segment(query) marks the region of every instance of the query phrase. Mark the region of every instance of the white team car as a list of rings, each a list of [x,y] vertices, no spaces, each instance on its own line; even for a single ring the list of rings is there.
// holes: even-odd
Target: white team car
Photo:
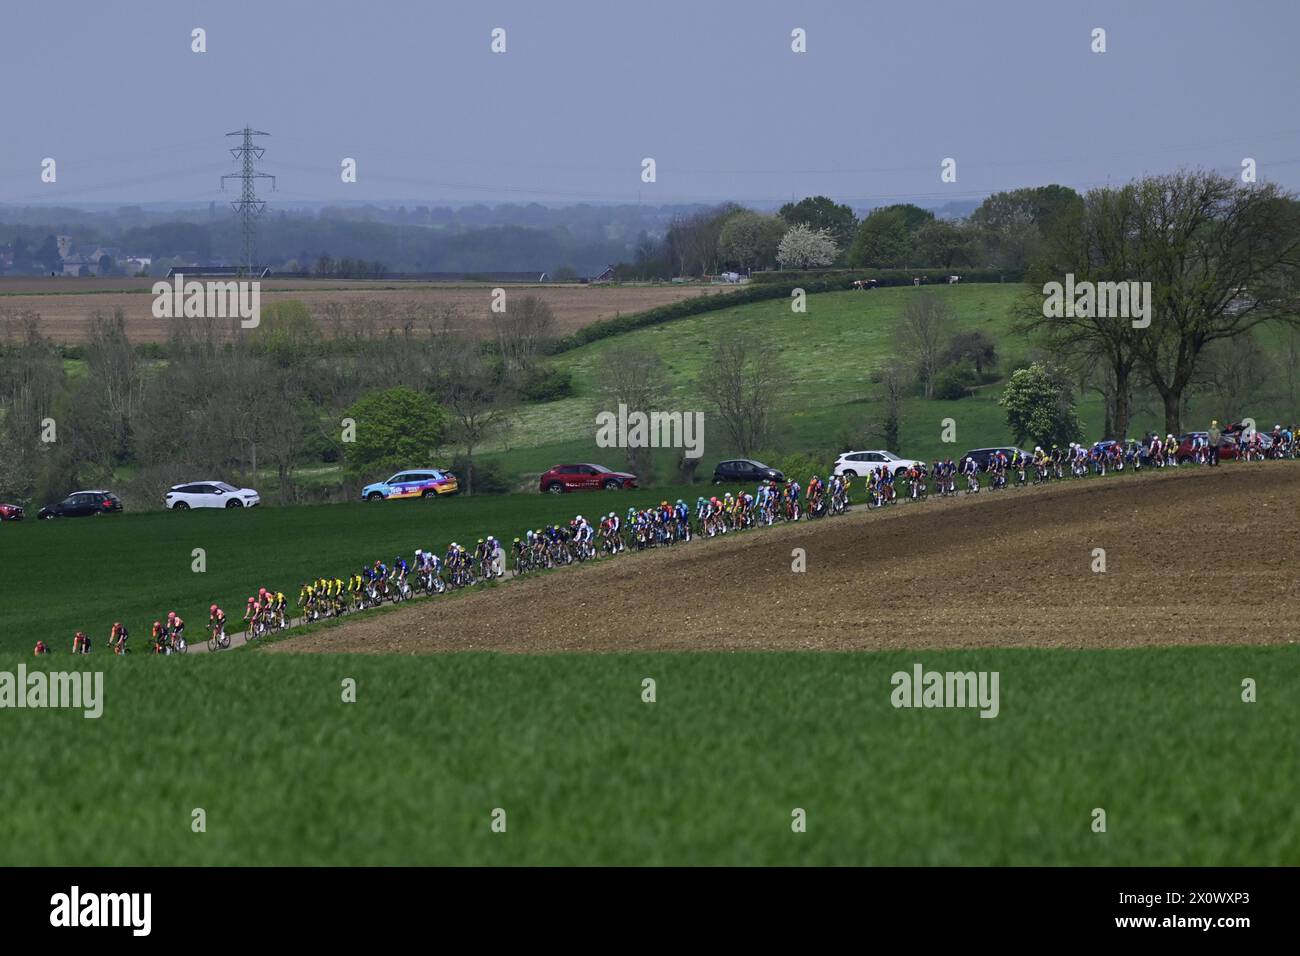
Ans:
[[[201,481],[174,486],[166,493],[164,504],[170,510],[187,510],[191,508],[231,508],[252,507],[260,504],[260,496],[257,491],[247,488],[237,488],[227,483],[219,481]]]
[[[833,469],[833,474],[852,478],[864,475],[882,466],[887,466],[895,476],[919,463],[909,459],[905,459],[884,450],[869,450],[845,452],[836,459]]]

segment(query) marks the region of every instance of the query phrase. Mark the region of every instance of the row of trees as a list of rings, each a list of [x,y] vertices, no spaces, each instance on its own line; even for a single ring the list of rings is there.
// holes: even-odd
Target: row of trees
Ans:
[[[1031,358],[1010,378],[1003,401],[1016,437],[1056,441],[1083,438],[1074,407],[1076,393],[1090,391],[1103,399],[1102,437],[1127,439],[1135,412],[1163,414],[1165,431],[1181,435],[1190,396],[1210,396],[1223,417],[1239,417],[1247,403],[1266,397],[1270,383],[1295,398],[1300,382],[1300,201],[1271,184],[1248,184],[1215,173],[1184,171],[1090,191],[1084,197],[1057,186],[992,195],[965,223],[945,223],[914,207],[895,206],[873,212],[859,225],[848,260],[898,264],[916,261],[918,249],[950,241],[981,249],[998,264],[1024,270],[1028,287],[1015,321]],[[897,437],[899,403],[910,391],[927,398],[957,398],[994,379],[995,345],[978,333],[954,334],[952,314],[942,300],[922,294],[907,305],[894,330],[897,357],[877,373],[882,424],[876,432],[889,440]],[[1075,288],[1149,288],[1149,322],[1134,309],[1110,310],[1081,298],[1063,310],[1044,308],[1048,282],[1064,283],[1070,275]],[[1271,350],[1262,346],[1259,336],[1270,329]]]
[[[137,506],[155,506],[167,486],[205,474],[255,481],[272,472],[282,501],[349,494],[344,485],[303,487],[298,477],[304,464],[343,461],[349,483],[383,469],[434,463],[435,457],[453,453],[466,490],[506,490],[498,473],[477,467],[474,456],[504,427],[521,392],[535,381],[539,354],[553,333],[554,319],[546,303],[522,296],[491,318],[496,350],[466,333],[467,318],[450,309],[435,317],[394,315],[386,302],[330,303],[315,317],[299,302],[281,302],[264,308],[260,327],[245,333],[218,319],[175,323],[161,362],[149,358],[128,339],[123,316],[98,314],[90,319],[81,374],[68,376],[59,347],[41,333],[37,314],[0,315],[7,336],[0,348],[0,490],[24,501],[61,496],[69,487],[107,485],[126,470],[134,476],[124,490]],[[390,432],[393,410],[417,438],[417,447]]]
[[[801,269],[832,265],[869,268],[932,268],[985,267],[1021,273],[1042,253],[1044,238],[1060,219],[1078,210],[1083,199],[1069,187],[1050,185],[993,194],[965,220],[938,219],[933,212],[909,203],[876,208],[860,220],[850,207],[819,195],[783,205],[775,215],[764,214],[730,203],[673,220],[661,240],[642,235],[632,262],[620,265],[620,274],[627,278],[663,278],[715,274],[728,266],[744,270],[774,266]]]
[[[619,264],[615,273],[622,279],[664,279],[680,276],[715,275],[728,268],[746,271],[778,265],[802,269],[833,264],[840,256],[842,233],[827,224],[827,217],[818,215],[812,204],[819,208],[830,201],[822,197],[788,205],[775,215],[759,213],[731,203],[674,219],[661,239],[642,234],[637,244],[633,262]],[[852,217],[849,207],[836,207]]]
[[[1188,390],[1207,384],[1228,385],[1259,350],[1253,347],[1253,333],[1266,325],[1300,328],[1300,201],[1271,184],[1248,184],[1211,172],[1192,171],[1149,177],[1118,187],[1097,188],[1063,210],[1043,233],[1041,247],[1027,274],[1029,287],[1019,326],[1082,369],[1106,401],[1106,437],[1124,439],[1132,416],[1135,391],[1149,389],[1159,396],[1168,433],[1180,434]],[[1130,314],[1100,314],[1111,310],[1084,306],[1049,315],[1043,304],[1046,282],[1061,282],[1069,274],[1075,283],[1149,283],[1150,323],[1135,322]]]

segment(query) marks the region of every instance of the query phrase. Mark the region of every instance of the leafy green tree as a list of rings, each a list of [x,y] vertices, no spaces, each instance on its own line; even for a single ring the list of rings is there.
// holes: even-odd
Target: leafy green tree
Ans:
[[[404,385],[366,394],[345,410],[344,417],[355,421],[355,441],[343,443],[347,469],[354,474],[373,469],[382,470],[432,464],[436,451],[444,442],[450,420],[446,410],[428,395]]]
[[[935,219],[922,225],[915,234],[915,247],[917,260],[920,264],[948,269],[972,263],[975,259],[973,232],[962,225],[948,220]]]
[[[997,266],[1013,269],[1025,269],[1038,258],[1042,244],[1064,222],[1080,214],[1084,202],[1079,194],[1069,187],[1049,185],[1041,187],[1031,187],[992,194],[970,216],[969,223],[977,236],[987,261]]]
[[[786,223],[779,217],[746,210],[730,216],[722,227],[719,239],[719,252],[724,260],[747,269],[773,262],[781,239],[786,230]]]
[[[900,204],[873,210],[861,223],[847,257],[850,266],[866,266],[880,268],[898,268],[915,264],[917,231],[934,219],[933,213],[911,204]]]
[[[787,203],[781,207],[778,214],[790,225],[804,225],[813,230],[825,230],[835,241],[839,250],[847,249],[853,241],[858,225],[857,217],[849,206],[835,203],[827,196],[806,197],[796,203]]]
[[[1163,403],[1166,432],[1180,435],[1186,394],[1203,376],[1202,360],[1207,348],[1249,334],[1258,326],[1300,326],[1300,201],[1272,183],[1244,184],[1234,177],[1203,171],[1182,171],[1090,191],[1075,215],[1053,230],[1039,263],[1045,277],[1057,282],[1070,273],[1076,282],[1145,282],[1150,288],[1140,325],[1112,309],[1073,309],[1074,316],[1031,314],[1032,324],[1075,354],[1088,354],[1108,363],[1120,399],[1127,395],[1135,371],[1157,394]],[[1114,415],[1115,438],[1122,438],[1127,425],[1126,402],[1121,401]]]
[[[1054,184],[1040,187],[1030,187],[992,194],[971,214],[970,221],[980,227],[995,229],[1004,227],[1018,220],[1032,222],[1044,232],[1050,231],[1062,216],[1078,211],[1082,205],[1082,198],[1074,189]]]
[[[56,236],[50,235],[44,241],[33,257],[34,261],[39,262],[46,272],[57,272],[61,267],[61,259],[59,255]],[[101,274],[109,274],[102,272],[103,264],[101,256]],[[109,261],[111,271],[112,260]]]
[[[254,348],[262,352],[272,364],[281,369],[303,364],[315,356],[320,338],[318,326],[305,304],[298,300],[291,299],[274,302],[262,307],[259,325],[250,335]]]
[[[1066,444],[1082,437],[1082,425],[1077,417],[1073,387],[1067,376],[1052,367],[1038,362],[1013,373],[999,402],[1006,410],[1006,420],[1017,443],[1033,442],[1044,447],[1054,444]]]

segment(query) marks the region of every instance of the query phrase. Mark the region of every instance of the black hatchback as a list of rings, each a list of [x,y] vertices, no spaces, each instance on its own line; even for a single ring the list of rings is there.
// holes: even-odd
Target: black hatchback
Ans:
[[[1032,458],[1029,452],[1014,446],[1000,446],[994,447],[974,449],[969,451],[959,459],[955,460],[959,466],[967,458],[974,458],[981,470],[987,471],[992,457],[999,452],[1005,454],[1009,463],[1016,451],[1026,458]]]
[[[735,459],[721,462],[716,466],[712,480],[714,484],[745,482],[758,482],[770,480],[785,483],[785,477],[782,472],[757,461],[748,459]]]
[[[60,517],[98,516],[122,511],[122,502],[116,495],[106,491],[76,491],[61,501],[41,508],[37,518],[43,520]]]

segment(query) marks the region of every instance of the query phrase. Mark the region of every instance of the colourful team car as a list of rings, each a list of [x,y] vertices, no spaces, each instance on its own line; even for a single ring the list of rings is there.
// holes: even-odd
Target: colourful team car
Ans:
[[[368,501],[411,498],[432,498],[455,494],[458,490],[458,479],[453,473],[439,469],[428,468],[410,470],[397,473],[386,480],[365,486],[361,492],[362,499]]]

